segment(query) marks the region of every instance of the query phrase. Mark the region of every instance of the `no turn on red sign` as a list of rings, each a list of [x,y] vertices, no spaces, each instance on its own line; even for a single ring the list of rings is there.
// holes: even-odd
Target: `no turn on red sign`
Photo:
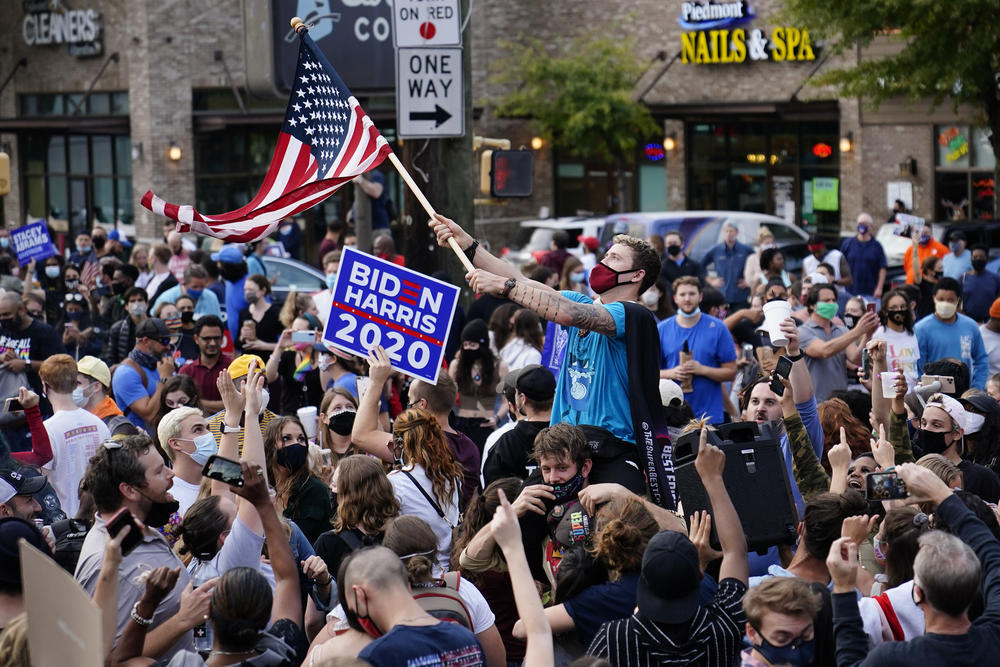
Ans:
[[[459,0],[393,0],[393,33],[396,47],[436,47],[461,46],[461,16]]]

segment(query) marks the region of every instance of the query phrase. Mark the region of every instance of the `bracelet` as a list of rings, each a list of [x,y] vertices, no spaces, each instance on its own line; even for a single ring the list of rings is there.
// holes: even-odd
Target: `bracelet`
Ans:
[[[477,250],[480,244],[479,240],[474,240],[474,242],[467,248],[463,252],[470,262],[474,262],[474,258]]]
[[[314,580],[316,584],[317,585],[321,587],[325,587],[330,585],[332,582],[332,575],[328,575],[328,577],[326,582],[319,582],[318,580]]]
[[[803,358],[804,354],[800,351],[799,354],[795,355],[796,356],[786,355],[786,356],[789,360],[793,362],[793,363]]]
[[[508,278],[505,283],[503,289],[500,294],[501,298],[507,298],[510,293],[517,283],[514,278]]]
[[[222,425],[223,433],[240,433],[243,429],[242,425],[231,426],[223,422]]]
[[[144,618],[139,615],[137,610],[140,603],[140,601],[136,601],[133,606],[130,615],[131,619],[137,624],[145,628],[150,626],[153,622],[153,618]]]

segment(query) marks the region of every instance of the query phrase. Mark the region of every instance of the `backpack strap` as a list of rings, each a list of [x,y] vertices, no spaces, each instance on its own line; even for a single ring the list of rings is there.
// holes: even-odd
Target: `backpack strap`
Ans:
[[[459,588],[461,577],[459,571],[450,571],[441,578],[433,581],[431,585],[413,588],[413,598],[429,614],[443,621],[456,623],[474,632],[471,616],[466,605],[459,592]]]
[[[400,471],[407,476],[433,508],[440,518],[441,518],[451,525],[451,522],[447,520],[445,514],[439,504],[435,500],[420,484],[412,475],[409,471],[405,470]],[[450,526],[453,528],[456,526]]]
[[[886,593],[872,597],[880,607],[890,628],[895,641],[901,641],[905,640],[905,635],[898,620],[891,602]]]
[[[126,365],[134,370],[139,374],[144,388],[147,386],[148,377],[144,369],[140,366],[130,357],[126,357],[122,362],[122,364]]]

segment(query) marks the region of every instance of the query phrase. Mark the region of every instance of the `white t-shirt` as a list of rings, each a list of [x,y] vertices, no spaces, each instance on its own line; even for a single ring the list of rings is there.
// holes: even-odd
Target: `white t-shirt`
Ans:
[[[823,257],[822,262],[810,253],[802,260],[803,274],[806,275],[816,272],[820,263],[826,263],[832,266],[834,273],[834,280],[841,280],[841,260],[843,256],[840,250],[832,249]]]
[[[422,466],[414,463],[408,470],[413,479],[398,470],[390,473],[388,478],[393,487],[394,494],[401,507],[401,514],[415,515],[427,522],[438,539],[438,549],[437,560],[440,571],[435,573],[436,577],[447,570],[449,566],[453,527],[458,526],[459,516],[459,496],[460,480],[456,481],[450,502],[442,505],[433,492],[432,485]],[[414,485],[415,480],[439,506],[444,513],[444,520],[440,516],[421,491]]]
[[[238,516],[234,520],[230,532],[219,551],[211,561],[203,561],[193,558],[187,568],[193,579],[202,581],[218,576],[235,567],[247,567],[261,572],[268,580],[273,591],[276,584],[271,570],[264,571],[261,567],[262,548],[265,540],[264,536],[256,534],[240,520]]]
[[[79,508],[78,488],[89,461],[104,441],[110,439],[109,429],[100,418],[81,408],[70,411],[59,411],[43,422],[51,443],[53,458],[43,466],[58,497],[63,510],[69,517],[75,516]]]
[[[540,364],[541,360],[541,352],[529,344],[523,338],[517,337],[511,340],[500,352],[500,358],[507,364],[509,371],[517,370],[525,366],[533,364]]]
[[[490,452],[493,447],[502,435],[515,427],[517,421],[509,420],[493,431],[487,438],[485,442],[483,452],[481,458],[481,464],[480,475],[483,488],[487,487],[483,473],[484,467]]]
[[[989,358],[989,372],[990,376],[1000,372],[1000,334],[988,329],[987,325],[983,323],[980,327],[982,339]]]
[[[917,363],[919,359],[919,349],[917,340],[915,335],[905,331],[897,332],[881,325],[872,336],[873,340],[886,340],[886,362],[888,370],[902,370],[907,381],[908,388],[912,390],[918,383]]]
[[[199,491],[200,485],[189,483],[177,476],[173,477],[173,484],[169,490],[174,499],[179,503],[178,515],[183,518],[189,508],[197,499]]]

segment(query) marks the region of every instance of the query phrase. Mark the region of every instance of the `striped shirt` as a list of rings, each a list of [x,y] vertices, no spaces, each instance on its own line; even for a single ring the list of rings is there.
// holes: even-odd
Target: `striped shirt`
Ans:
[[[695,665],[707,667],[728,667],[738,662],[746,617],[741,604],[747,588],[746,584],[729,577],[721,582],[711,604],[699,608],[691,621],[680,625],[669,625],[657,623],[637,612],[628,618],[604,623],[596,634],[588,650],[588,654],[606,659],[616,667],[651,667],[663,665]]]
[[[217,444],[221,441],[223,422],[225,415],[225,410],[222,410],[208,418],[208,429],[215,436]],[[279,416],[265,408],[259,419],[260,427],[263,434],[270,422]],[[242,456],[244,441],[245,429],[241,429],[237,435],[238,447],[238,455]]]

